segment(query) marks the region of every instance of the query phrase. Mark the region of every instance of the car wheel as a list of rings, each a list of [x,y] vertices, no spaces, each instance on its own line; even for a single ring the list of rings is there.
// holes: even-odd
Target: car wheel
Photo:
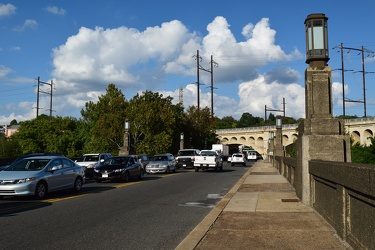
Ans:
[[[199,167],[195,167],[195,172],[198,172],[199,171]]]
[[[141,181],[144,174],[143,169],[141,169],[139,174],[138,177],[139,181],[140,179]]]
[[[175,172],[176,174],[177,168],[175,165],[173,172],[174,174]]]
[[[235,164],[231,164],[232,168],[234,165]]]
[[[77,177],[74,184],[73,191],[75,192],[79,192],[82,188],[82,179],[78,177]]]
[[[166,174],[169,174],[170,173],[170,169],[171,168],[167,167],[166,172]]]
[[[39,182],[36,187],[35,191],[35,195],[37,199],[41,199],[45,198],[45,197],[47,193],[47,186],[45,182]]]
[[[98,179],[95,179],[96,184],[97,183],[100,183],[102,181]]]
[[[129,172],[125,172],[124,176],[123,177],[123,181],[125,182],[129,182],[130,181],[130,177]]]

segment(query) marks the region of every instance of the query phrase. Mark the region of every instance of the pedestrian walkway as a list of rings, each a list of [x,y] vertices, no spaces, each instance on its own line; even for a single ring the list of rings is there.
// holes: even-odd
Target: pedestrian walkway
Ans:
[[[240,180],[193,231],[177,246],[177,250],[198,249],[268,249],[352,249],[348,245],[340,240],[335,231],[314,209],[301,203],[296,195],[295,190],[281,174],[267,161],[257,161]]]

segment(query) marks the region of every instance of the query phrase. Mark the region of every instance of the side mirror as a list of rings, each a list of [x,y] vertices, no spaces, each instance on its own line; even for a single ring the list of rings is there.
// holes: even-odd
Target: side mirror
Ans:
[[[55,166],[51,168],[48,170],[52,172],[57,170],[60,168],[57,166]]]

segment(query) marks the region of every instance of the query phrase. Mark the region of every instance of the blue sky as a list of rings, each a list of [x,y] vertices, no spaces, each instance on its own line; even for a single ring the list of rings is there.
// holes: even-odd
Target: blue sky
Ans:
[[[333,97],[334,115],[342,115],[342,87],[341,70],[341,57],[339,50],[333,48],[343,43],[344,47],[361,49],[361,45],[370,51],[375,51],[375,40],[371,18],[375,5],[373,1],[357,1],[355,5],[344,4],[337,0],[304,1],[300,0],[284,1],[273,0],[265,1],[154,1],[99,0],[61,1],[0,1],[0,124],[7,124],[14,119],[21,121],[36,118],[36,88],[38,75],[43,82],[53,82],[53,115],[80,117],[80,111],[88,100],[96,102],[99,95],[104,94],[108,84],[114,83],[129,100],[137,93],[147,90],[155,91],[174,97],[175,102],[179,102],[179,88],[183,87],[183,101],[185,107],[197,105],[196,68],[195,56],[198,49],[202,59],[200,63],[203,68],[210,69],[211,55],[218,66],[214,68],[214,112],[217,117],[232,116],[238,120],[244,111],[263,118],[265,106],[272,109],[282,109],[283,97],[286,102],[286,115],[297,119],[305,116],[304,78],[305,64],[305,43],[304,20],[311,13],[323,13],[328,17],[330,57],[329,65],[333,68]],[[349,71],[345,73],[345,97],[352,100],[363,100],[363,74]],[[366,85],[367,116],[375,116],[375,74],[369,73],[365,77]],[[200,70],[200,107],[211,106],[209,73]],[[345,50],[344,63],[347,70],[362,71],[361,56],[358,51]],[[346,114],[362,117],[364,113],[363,103],[346,102]],[[40,94],[40,114],[49,114],[50,95]],[[366,53],[365,71],[374,73],[375,69],[373,54]],[[49,85],[44,85],[41,90],[49,92]]]

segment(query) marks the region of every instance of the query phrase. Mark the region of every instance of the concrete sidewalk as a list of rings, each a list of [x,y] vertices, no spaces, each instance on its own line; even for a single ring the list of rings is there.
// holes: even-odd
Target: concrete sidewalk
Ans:
[[[348,245],[340,240],[335,231],[314,209],[301,203],[297,197],[294,189],[282,175],[267,161],[257,161],[240,180],[193,231],[175,248],[180,250],[195,249],[299,249],[352,249]]]

